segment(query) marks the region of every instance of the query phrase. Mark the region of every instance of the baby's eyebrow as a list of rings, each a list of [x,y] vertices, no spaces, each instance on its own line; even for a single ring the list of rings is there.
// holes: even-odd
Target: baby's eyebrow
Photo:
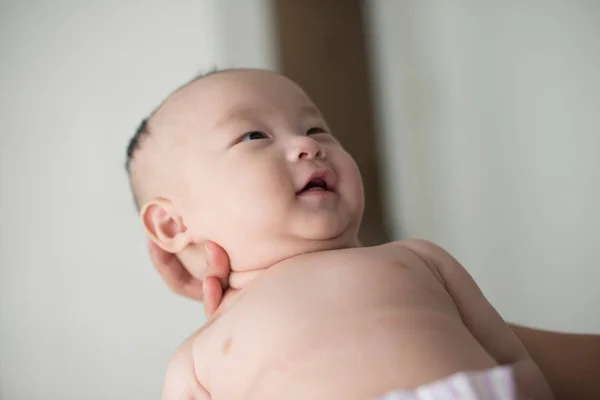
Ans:
[[[321,114],[320,110],[313,105],[309,105],[301,108],[299,113],[300,117],[310,117],[323,118],[322,114]]]
[[[257,118],[257,115],[261,115],[261,111],[255,108],[245,108],[243,109],[236,109],[231,111],[226,114],[221,118],[214,124],[214,128],[218,128],[222,126],[236,121],[245,120],[251,118]]]
[[[270,113],[258,108],[247,107],[247,108],[236,109],[227,113],[214,124],[214,128],[218,128],[224,125],[238,121],[243,120],[261,118],[266,116]],[[314,105],[308,105],[300,108],[298,112],[298,117],[302,118],[305,117],[312,117],[320,119],[324,119],[321,113]]]

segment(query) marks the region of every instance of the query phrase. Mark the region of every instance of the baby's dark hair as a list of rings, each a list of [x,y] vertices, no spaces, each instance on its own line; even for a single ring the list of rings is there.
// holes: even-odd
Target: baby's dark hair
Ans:
[[[141,200],[139,197],[137,186],[133,181],[131,167],[131,163],[135,155],[141,146],[143,139],[149,135],[148,124],[149,116],[148,118],[144,118],[136,130],[134,136],[129,141],[127,146],[125,167],[129,180],[130,188],[132,192],[134,203],[137,211],[140,211],[141,207]]]
[[[149,134],[148,127],[148,118],[144,118],[136,130],[134,135],[129,141],[127,146],[125,167],[128,174],[130,174],[131,160],[132,162],[133,157],[140,146],[140,142],[144,136]]]
[[[131,190],[136,208],[139,211],[142,205],[141,203],[139,183],[133,179],[132,168],[132,162],[137,153],[139,152],[145,139],[151,135],[151,131],[149,127],[152,117],[162,106],[167,101],[165,100],[149,114],[149,116],[143,119],[137,128],[134,134],[129,141],[127,146],[126,153],[125,169],[128,175]],[[227,71],[227,69],[219,69],[215,68],[208,72],[199,74],[172,92],[167,98],[168,99],[174,94],[196,81],[203,78],[216,73]]]

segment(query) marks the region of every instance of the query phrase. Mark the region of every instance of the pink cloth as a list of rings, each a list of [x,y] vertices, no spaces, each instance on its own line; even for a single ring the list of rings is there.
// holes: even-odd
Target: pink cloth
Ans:
[[[501,366],[489,370],[474,372],[459,373],[452,375],[445,379],[422,386],[412,391],[399,391],[391,392],[376,399],[379,400],[517,400],[517,395],[511,367]]]

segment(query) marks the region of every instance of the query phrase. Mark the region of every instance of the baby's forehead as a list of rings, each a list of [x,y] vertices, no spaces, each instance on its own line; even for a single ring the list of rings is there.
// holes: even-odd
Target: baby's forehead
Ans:
[[[160,108],[153,117],[153,124],[159,129],[172,129],[193,130],[204,129],[233,119],[256,118],[272,113],[282,113],[320,116],[320,112],[303,91],[292,81],[278,74],[261,71],[220,72],[197,80],[172,95]]]

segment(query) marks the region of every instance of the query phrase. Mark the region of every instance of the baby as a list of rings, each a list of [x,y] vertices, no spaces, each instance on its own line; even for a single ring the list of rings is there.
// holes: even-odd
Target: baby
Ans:
[[[392,243],[370,248],[359,247],[357,235],[363,212],[363,188],[357,165],[331,132],[318,109],[296,84],[277,73],[255,70],[227,70],[198,78],[176,91],[141,126],[128,147],[128,166],[132,188],[147,235],[161,248],[176,255],[201,280],[202,272],[194,269],[208,240],[221,244],[230,257],[232,287],[208,322],[181,345],[168,366],[163,391],[163,400],[220,399],[226,400],[309,399],[411,399],[426,394],[433,398],[513,399],[522,396],[541,400],[553,398],[547,382],[519,340],[485,298],[464,268],[446,253],[426,242]],[[433,255],[433,263],[420,257],[423,251]],[[436,390],[448,397],[434,397]]]

